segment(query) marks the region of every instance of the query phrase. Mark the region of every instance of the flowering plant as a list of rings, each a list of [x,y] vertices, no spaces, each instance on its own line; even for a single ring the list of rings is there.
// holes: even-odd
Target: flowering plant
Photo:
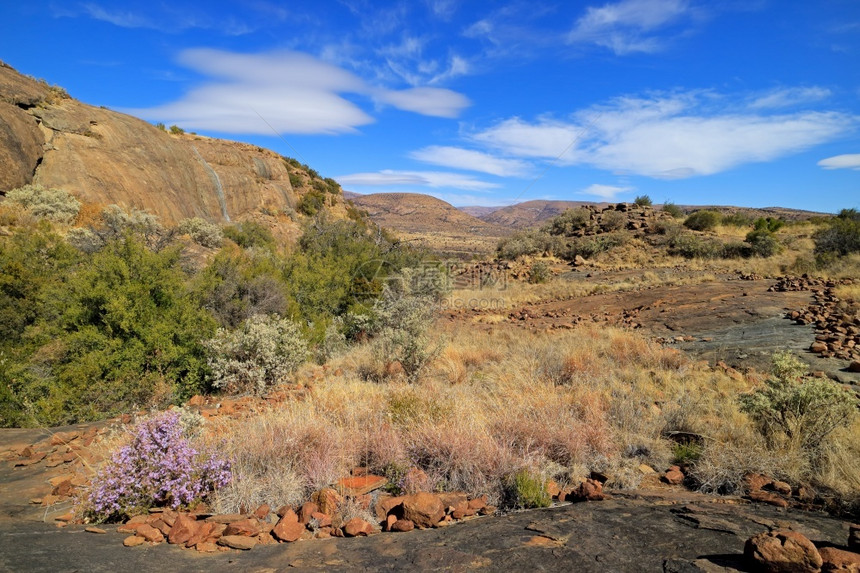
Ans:
[[[167,411],[150,417],[139,422],[132,430],[132,441],[118,450],[101,469],[92,481],[86,500],[89,513],[100,521],[112,520],[144,511],[153,506],[167,506],[175,509],[201,500],[214,490],[228,484],[232,478],[230,462],[220,457],[213,451],[198,451],[185,436],[179,412]]]

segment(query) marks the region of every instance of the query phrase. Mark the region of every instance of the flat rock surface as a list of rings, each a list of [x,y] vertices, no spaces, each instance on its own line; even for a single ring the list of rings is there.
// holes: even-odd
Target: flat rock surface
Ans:
[[[364,538],[315,540],[258,547],[249,552],[233,551],[204,555],[165,544],[127,548],[122,546],[123,535],[110,528],[104,536],[84,532],[82,525],[59,529],[48,523],[28,521],[0,521],[0,571],[90,571],[94,572],[171,570],[192,571],[296,571],[325,569],[347,571],[468,571],[689,571],[746,570],[742,555],[745,538],[771,528],[793,528],[816,542],[842,545],[847,537],[847,523],[819,514],[753,505],[681,491],[618,493],[604,502],[582,503],[471,520],[445,528],[396,534],[382,534]]]

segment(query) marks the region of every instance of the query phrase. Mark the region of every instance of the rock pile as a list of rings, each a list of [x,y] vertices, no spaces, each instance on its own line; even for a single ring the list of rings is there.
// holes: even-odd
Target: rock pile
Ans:
[[[855,572],[860,571],[860,554],[853,551],[827,545],[817,546],[803,534],[789,529],[780,529],[757,534],[746,541],[744,555],[757,570],[778,573],[786,573]],[[859,527],[852,524],[852,528]]]
[[[847,279],[827,281],[804,276],[800,278],[783,278],[770,289],[778,292],[804,290],[813,291],[813,302],[805,308],[788,312],[785,316],[799,324],[814,324],[816,329],[816,338],[810,347],[811,351],[823,357],[843,359],[858,363],[856,369],[860,370],[860,313],[835,295],[834,290],[838,285],[855,285],[855,279]]]

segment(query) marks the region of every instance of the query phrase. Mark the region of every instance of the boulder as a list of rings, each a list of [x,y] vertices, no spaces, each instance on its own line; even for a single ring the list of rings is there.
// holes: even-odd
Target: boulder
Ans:
[[[224,532],[224,536],[231,536],[238,535],[252,537],[259,535],[261,528],[259,522],[254,518],[249,518],[228,524]]]
[[[254,548],[257,544],[256,538],[242,535],[226,535],[219,538],[217,543],[219,545],[241,550],[249,550]]]
[[[662,477],[662,480],[667,483],[673,485],[678,485],[682,484],[685,477],[683,473],[678,466],[671,466],[665,473]]]
[[[159,543],[164,540],[164,536],[161,531],[149,524],[144,523],[137,528],[136,533],[139,536],[152,543]]]
[[[744,550],[744,556],[762,570],[769,573],[816,573],[820,571],[823,561],[819,552],[810,540],[798,532],[787,530],[777,530],[756,535],[747,540]]]
[[[577,502],[586,501],[600,501],[606,498],[603,492],[603,486],[599,481],[592,479],[588,479],[565,496],[567,501]]]
[[[384,486],[388,481],[385,477],[373,475],[360,475],[356,476],[351,476],[342,478],[337,481],[337,490],[347,496],[360,496],[371,492]]]
[[[415,524],[409,520],[401,519],[396,521],[389,527],[390,531],[395,532],[406,532],[411,531],[415,528]]]
[[[401,504],[402,508],[403,519],[411,520],[417,528],[428,528],[433,527],[438,524],[445,515],[445,506],[437,495],[424,492],[415,493],[404,497]]]
[[[355,517],[348,521],[342,528],[345,536],[350,537],[367,536],[373,534],[374,532],[373,526],[369,523],[361,518]]]
[[[298,517],[292,510],[288,510],[273,528],[271,533],[276,538],[282,541],[289,542],[293,542],[298,540],[306,530],[305,525],[299,522]]]
[[[860,573],[860,554],[832,547],[823,547],[818,550],[823,561],[822,572],[831,572]]]
[[[765,503],[782,508],[787,508],[789,504],[787,500],[774,493],[763,491],[752,491],[749,495],[750,499],[758,502]]]
[[[333,517],[338,514],[338,509],[343,500],[342,496],[333,488],[325,488],[316,492],[312,496],[312,501],[317,504],[321,512]]]
[[[311,502],[307,502],[303,504],[298,513],[298,521],[303,524],[307,524],[315,513],[320,513],[319,508],[316,503]]]
[[[185,514],[180,514],[174,521],[173,525],[170,530],[167,537],[169,544],[185,544],[196,534],[200,526],[195,519]]]

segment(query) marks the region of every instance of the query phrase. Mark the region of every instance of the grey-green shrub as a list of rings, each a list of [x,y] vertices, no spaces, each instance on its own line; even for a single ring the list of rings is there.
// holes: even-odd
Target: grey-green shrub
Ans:
[[[827,379],[803,377],[806,367],[789,352],[776,354],[773,359],[772,375],[763,386],[750,393],[739,397],[741,409],[752,417],[762,434],[771,442],[787,439],[789,443],[798,446],[814,456],[824,440],[836,429],[849,426],[857,412],[858,398],[854,393]]]
[[[210,222],[198,217],[185,219],[180,222],[178,228],[180,233],[187,234],[191,237],[194,242],[208,248],[216,248],[221,245],[223,238],[223,234],[219,225]]]
[[[204,343],[209,353],[208,363],[212,373],[212,386],[231,393],[251,393],[262,394],[269,387],[281,382],[304,362],[307,356],[308,348],[298,325],[291,320],[274,315],[253,315],[236,330],[219,329],[214,337]]]
[[[65,223],[71,222],[78,214],[81,204],[76,198],[64,190],[53,188],[46,188],[36,183],[11,190],[6,195],[6,200],[19,205],[27,210],[37,217],[51,220],[56,222]]]
[[[701,231],[713,230],[721,221],[721,216],[718,212],[707,210],[701,210],[694,213],[687,217],[684,223],[686,227],[692,230]]]

